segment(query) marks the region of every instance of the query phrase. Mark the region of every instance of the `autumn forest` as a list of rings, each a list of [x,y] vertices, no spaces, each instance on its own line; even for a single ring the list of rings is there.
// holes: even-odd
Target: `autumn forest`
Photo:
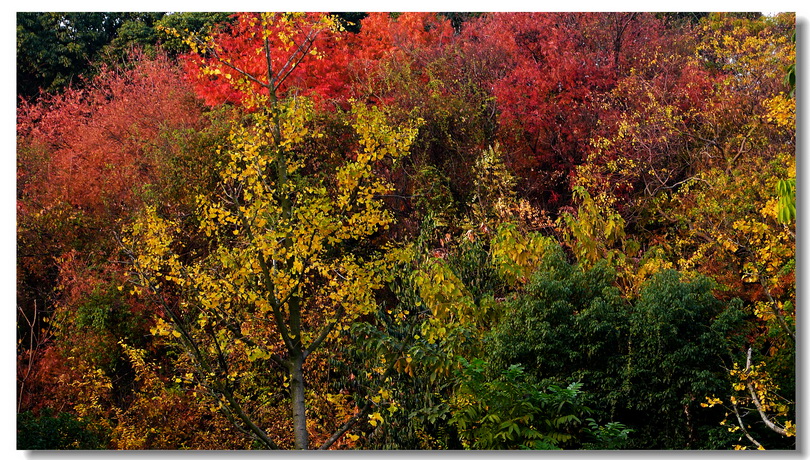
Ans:
[[[795,15],[790,13],[452,13],[17,13],[17,280],[17,449],[408,449],[675,449],[796,449],[795,276]]]

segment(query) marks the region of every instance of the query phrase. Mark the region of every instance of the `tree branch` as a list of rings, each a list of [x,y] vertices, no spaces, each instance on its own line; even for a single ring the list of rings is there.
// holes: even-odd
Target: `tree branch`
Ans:
[[[753,438],[745,428],[745,424],[743,422],[738,410],[736,402],[732,402],[733,409],[735,413],[736,417],[738,421],[738,425],[749,440],[759,448],[764,448],[758,441]]]
[[[342,307],[343,306],[339,306],[334,318],[334,322],[328,322],[323,327],[317,338],[311,342],[311,343],[304,351],[304,358],[316,350],[328,336],[328,335],[337,323],[339,322],[343,315],[344,311]]]
[[[317,449],[320,450],[325,450],[330,447],[353,426],[361,420],[363,416],[367,415],[370,411],[374,403],[367,398],[367,405],[357,414],[352,417],[346,422],[328,439]],[[379,378],[383,382],[388,378],[394,369],[397,361],[395,358],[389,364],[386,370]],[[396,353],[401,354],[405,348],[406,343],[402,342]]]
[[[780,326],[788,335],[795,345],[795,332],[791,330],[784,317],[784,315],[777,303],[770,293],[763,276],[759,275],[760,284],[762,285],[764,293],[765,293],[769,300],[769,306],[774,315],[777,319]]]
[[[372,404],[367,404],[361,411],[356,414],[346,422],[328,439],[317,449],[319,450],[326,450],[328,449],[349,430],[371,411]]]
[[[768,417],[763,409],[758,397],[749,378],[746,376],[746,384],[758,412],[766,426],[780,435],[787,436],[785,429],[773,423]],[[751,364],[751,359],[752,349],[750,346],[748,349],[745,372],[749,371]]]
[[[273,89],[275,92],[281,85],[300,64],[313,46],[315,37],[320,33],[316,32],[312,35],[313,31],[311,29],[304,41],[291,56],[279,72],[276,85]],[[284,73],[285,69],[297,54],[299,56],[296,62]],[[304,48],[305,44],[307,48]]]
[[[253,423],[247,415],[243,411],[231,392],[226,389],[221,389],[222,393],[225,397],[232,409],[235,410],[236,414],[249,429],[252,432],[267,446],[271,449],[279,450],[280,448],[277,443],[270,438],[263,430]]]

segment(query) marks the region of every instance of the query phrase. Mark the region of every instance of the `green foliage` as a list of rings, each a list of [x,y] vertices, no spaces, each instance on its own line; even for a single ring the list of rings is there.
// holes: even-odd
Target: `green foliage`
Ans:
[[[542,385],[572,380],[583,382],[589,396],[586,401],[600,417],[626,421],[637,433],[630,444],[635,448],[675,448],[686,445],[705,447],[697,433],[719,423],[718,415],[700,412],[699,405],[706,397],[729,388],[726,371],[732,360],[731,351],[741,349],[743,313],[739,300],[725,303],[716,299],[711,290],[716,286],[705,277],[687,281],[675,271],[666,270],[655,275],[643,285],[638,298],[625,299],[615,286],[616,273],[604,259],[588,269],[569,264],[559,248],[547,255],[532,277],[524,295],[507,305],[503,322],[494,329],[489,339],[490,360],[500,368],[521,363]]]
[[[385,414],[385,422],[368,441],[364,447],[378,449],[408,449],[461,448],[456,428],[448,423],[450,412],[449,400],[454,386],[453,372],[459,369],[458,355],[471,360],[482,353],[482,333],[497,323],[501,309],[494,296],[504,294],[505,286],[496,271],[490,256],[488,242],[482,238],[464,237],[459,244],[451,244],[449,235],[438,235],[446,242],[448,252],[438,259],[427,255],[437,229],[432,219],[427,219],[412,250],[416,255],[414,259],[395,268],[390,288],[394,297],[390,303],[378,311],[372,321],[353,326],[351,336],[359,338],[356,358],[358,362],[374,362],[382,356],[383,363],[394,361],[395,372],[390,376],[392,401],[396,401],[397,410]],[[444,277],[442,283],[445,288],[456,286],[457,292],[430,289],[428,278],[439,274]],[[357,379],[361,388],[372,384],[359,375]]]
[[[689,281],[673,270],[664,270],[644,285],[634,308],[627,319],[629,339],[627,365],[623,372],[625,404],[629,414],[638,414],[646,419],[645,425],[638,428],[639,438],[647,441],[646,448],[676,448],[680,446],[703,447],[697,432],[718,421],[698,411],[699,404],[708,396],[728,389],[726,371],[731,363],[731,351],[741,348],[744,315],[741,302],[737,300],[725,304],[714,297],[712,290],[716,285],[704,276]]]
[[[785,78],[785,82],[789,89],[790,89],[789,93],[791,97],[795,97],[796,77],[795,71],[796,67],[795,62],[793,62],[788,66]],[[795,29],[791,36],[791,42],[795,44],[796,36]]]
[[[130,12],[119,13],[107,12],[19,12],[17,16],[17,94],[28,99],[36,96],[40,89],[47,93],[59,91],[70,85],[77,85],[82,77],[90,77],[98,63],[120,64],[126,60],[133,47],[152,53],[159,47],[174,56],[190,50],[181,40],[174,37],[166,37],[158,31],[158,27],[171,27],[179,30],[206,33],[219,24],[228,24],[230,13],[181,12],[177,13],[146,12],[142,13]]]
[[[421,214],[425,216],[430,216],[435,221],[437,225],[444,226],[452,223],[452,219],[458,214],[458,208],[453,195],[452,191],[449,186],[449,178],[435,167],[427,165],[417,171],[414,178],[415,186],[414,190],[415,198],[414,203]]]
[[[92,69],[92,64],[98,60],[104,47],[112,41],[123,24],[129,20],[137,20],[141,18],[138,13],[86,13],[76,12],[66,13],[46,12],[42,13],[20,12],[17,16],[17,94],[26,98],[36,96],[40,89],[46,92],[58,91],[64,88]],[[145,13],[144,17],[152,17],[153,14]]]
[[[76,320],[76,325],[81,328],[86,327],[92,328],[99,332],[121,325],[126,326],[131,325],[131,319],[129,313],[123,304],[123,295],[113,284],[96,286],[91,293],[87,294],[86,301],[79,305]]]
[[[784,224],[788,224],[792,222],[796,219],[796,212],[795,195],[796,181],[794,177],[793,179],[780,180],[776,186],[776,191],[778,199],[777,208],[777,218],[780,223]]]
[[[482,239],[465,238],[460,243],[457,251],[447,259],[450,268],[461,280],[469,292],[475,305],[480,307],[483,302],[492,302],[492,298],[504,293],[504,283],[492,261],[491,255]]]
[[[605,450],[616,450],[626,446],[628,440],[633,430],[625,427],[625,425],[619,422],[609,422],[604,425],[600,425],[592,418],[585,419],[588,423],[587,433],[595,440],[583,444],[583,449],[590,450],[596,449]]]
[[[383,415],[384,422],[362,443],[365,449],[442,449],[459,447],[454,431],[447,423],[449,408],[446,400],[453,388],[449,373],[444,370],[450,359],[439,343],[430,343],[420,334],[427,315],[417,307],[418,293],[412,282],[405,277],[394,281],[391,287],[397,298],[396,306],[381,308],[371,322],[356,323],[349,332],[358,345],[347,351],[350,361],[338,364],[338,368],[355,376],[350,383],[358,392],[372,398],[380,385],[377,376],[372,372],[361,372],[354,374],[353,370],[375,363],[381,366],[394,362],[393,371],[382,386],[390,396],[384,400],[377,400],[376,406]],[[358,398],[358,407],[362,409],[368,402]],[[335,391],[346,383],[335,381]]]
[[[204,34],[208,34],[218,27],[226,27],[232,22],[231,13],[225,12],[174,12],[164,15],[156,24],[156,29],[161,27],[170,28],[181,31]],[[161,48],[175,55],[190,51],[189,47],[182,38],[164,34],[156,33],[157,37],[161,44]]]
[[[17,413],[17,450],[81,450],[106,449],[108,440],[104,434],[97,431],[88,421],[84,421],[74,415],[63,412],[54,415],[48,408],[36,417],[32,412]]]
[[[18,170],[18,447],[22,449],[279,448],[384,449],[688,449],[796,448],[796,329],[795,15],[791,13],[505,13],[45,13],[17,14]]]
[[[488,340],[490,360],[499,367],[506,367],[512,364],[523,364],[540,383],[556,383],[570,378],[583,383],[588,391],[598,393],[599,405],[606,408],[614,407],[622,396],[618,371],[623,368],[626,349],[626,320],[628,307],[613,284],[615,280],[615,271],[603,260],[590,269],[583,270],[567,261],[560,247],[556,246],[547,253],[528,283],[525,294],[504,307],[504,320],[494,328]]]
[[[479,359],[469,362],[461,359],[462,368],[455,375],[456,387],[450,406],[452,415],[448,422],[457,428],[463,446],[468,449],[540,449],[544,450],[575,446],[588,434],[593,434],[594,441],[589,444],[592,448],[613,448],[620,446],[630,432],[617,422],[601,428],[592,419],[588,419],[588,427],[584,426],[584,416],[590,414],[591,410],[583,405],[582,383],[573,383],[563,387],[552,385],[545,387],[532,382],[520,364],[514,364],[490,378],[485,371],[487,364]]]
[[[133,48],[137,48],[145,52],[149,55],[154,55],[159,37],[155,25],[164,17],[164,13],[143,13],[143,14],[125,19],[117,30],[115,36],[104,47],[100,53],[101,60],[106,63],[121,63],[126,61]]]

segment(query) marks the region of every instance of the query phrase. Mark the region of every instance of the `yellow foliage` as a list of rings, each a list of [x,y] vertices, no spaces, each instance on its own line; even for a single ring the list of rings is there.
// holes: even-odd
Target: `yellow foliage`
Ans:
[[[701,407],[712,407],[718,404],[722,404],[722,400],[718,398],[714,397],[710,397],[706,397],[707,402],[705,403],[700,403]]]
[[[778,127],[793,131],[795,128],[795,114],[796,108],[795,99],[787,96],[783,91],[777,95],[762,102],[767,111],[765,117],[767,121],[775,123]]]
[[[519,286],[525,284],[529,277],[536,269],[552,243],[551,239],[534,232],[525,233],[520,232],[516,225],[511,223],[504,223],[499,226],[496,234],[491,243],[491,256],[496,269],[501,276],[514,286]]]
[[[373,413],[368,415],[368,420],[371,425],[375,427],[379,424],[377,423],[382,423],[383,419],[380,413],[379,412],[375,412]]]
[[[305,98],[289,98],[250,116],[250,121],[234,123],[227,143],[216,152],[222,159],[220,182],[222,197],[198,196],[194,233],[207,238],[204,251],[180,254],[189,231],[182,222],[159,216],[157,209],[150,208],[129,227],[123,242],[132,257],[132,276],[138,292],[167,307],[163,318],[157,318],[151,333],[184,346],[194,363],[194,378],[214,389],[253,379],[249,370],[263,360],[282,359],[291,348],[307,355],[326,342],[334,341],[360,316],[378,310],[374,293],[383,286],[403,253],[388,245],[366,255],[345,248],[388,228],[394,219],[379,197],[388,193],[392,186],[374,172],[376,164],[405,156],[417,133],[418,121],[408,126],[392,126],[381,109],[354,103],[350,123],[356,134],[357,148],[336,171],[318,171],[308,145],[322,137],[314,120],[314,105]],[[121,443],[137,447],[136,435],[121,429]],[[228,408],[235,404],[232,399],[217,400],[217,405]],[[230,361],[224,366],[204,356],[218,356]],[[181,326],[177,319],[187,316],[194,318]],[[172,307],[163,304],[176,295],[178,299]]]
[[[622,241],[625,235],[624,227],[625,223],[623,218],[610,208],[610,200],[604,196],[598,197],[599,203],[582,187],[575,187],[574,195],[580,202],[576,217],[569,213],[564,213],[560,219],[566,224],[563,235],[566,242],[572,249],[580,264],[586,267],[592,266],[597,260],[604,258],[611,260],[618,252],[610,248]]]

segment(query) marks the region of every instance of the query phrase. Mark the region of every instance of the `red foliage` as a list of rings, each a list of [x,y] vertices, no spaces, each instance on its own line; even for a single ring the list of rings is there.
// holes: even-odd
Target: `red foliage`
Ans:
[[[35,308],[39,310],[38,318],[51,317],[57,305],[70,316],[80,302],[114,272],[120,277],[120,266],[106,262],[118,248],[112,236],[118,221],[141,206],[143,185],[155,182],[168,167],[164,157],[175,148],[165,133],[201,126],[201,107],[177,68],[166,57],[149,58],[135,54],[133,67],[128,70],[102,69],[99,75],[81,90],[69,89],[60,95],[48,96],[33,103],[21,102],[18,111],[18,198],[17,202],[18,306],[30,318]],[[36,354],[23,349],[24,359],[33,359],[30,374],[26,371],[26,388],[39,394],[47,393],[44,388],[55,385],[58,377],[70,374],[59,356],[65,349],[40,348]],[[88,351],[104,349],[100,344],[116,343],[110,336],[102,343],[100,335],[83,335],[79,343]],[[65,254],[76,250],[84,270],[76,271],[77,265],[65,265]],[[40,322],[32,331],[21,330],[23,337],[32,333],[39,335],[43,326]],[[26,400],[25,405],[34,405],[36,401]]]
[[[349,47],[352,57],[349,65],[355,74],[362,75],[373,73],[379,62],[387,58],[415,61],[419,59],[419,54],[429,50],[437,50],[452,41],[453,29],[448,20],[441,18],[436,13],[414,12],[406,12],[393,17],[388,13],[371,13],[362,20],[360,33],[348,36]]]
[[[267,35],[271,53],[272,77],[280,82],[276,93],[279,98],[293,93],[324,99],[345,99],[348,95],[346,67],[349,57],[339,31],[319,26],[326,13],[309,13],[295,17],[288,17],[283,13],[272,13],[264,21],[259,13],[236,13],[232,25],[213,34],[211,46],[202,54],[190,53],[183,57],[185,70],[193,84],[196,92],[211,106],[227,103],[243,103],[247,89],[236,88],[232,81],[246,75],[254,81],[249,90],[259,93],[266,92],[261,85],[267,85],[270,80],[263,36]],[[204,68],[217,67],[222,68],[222,74],[216,75],[205,74]],[[227,66],[220,65],[222,61],[229,62]],[[292,40],[292,44],[285,43],[284,39]],[[319,55],[312,55],[309,51],[316,51]]]
[[[56,203],[65,202],[83,211],[98,215],[104,213],[115,216],[132,204],[138,187],[151,181],[160,173],[154,154],[163,140],[160,135],[168,130],[199,126],[201,111],[178,70],[164,57],[149,59],[141,56],[133,70],[122,71],[106,68],[95,79],[89,88],[81,90],[68,90],[64,94],[50,97],[32,104],[22,102],[18,114],[18,137],[21,153],[18,183],[21,193],[20,212],[51,207]],[[33,148],[40,151],[37,157],[27,156]]]
[[[494,82],[494,92],[501,110],[501,125],[513,137],[504,139],[513,149],[518,150],[514,166],[520,171],[544,167],[558,168],[576,163],[583,143],[587,139],[588,129],[596,121],[590,106],[593,92],[609,88],[615,80],[615,73],[611,67],[608,53],[590,45],[585,34],[598,25],[599,19],[596,15],[545,14],[493,14],[484,19],[475,32],[488,39],[483,45],[496,47],[510,59],[510,67],[503,77]]]
[[[271,52],[272,78],[282,80],[276,91],[278,97],[294,94],[305,95],[320,101],[344,102],[350,97],[365,96],[364,92],[355,88],[358,83],[368,82],[369,75],[376,75],[380,62],[389,59],[415,61],[415,54],[425,49],[438,49],[452,38],[453,32],[450,22],[432,13],[402,13],[395,18],[387,13],[370,13],[362,22],[361,32],[354,34],[320,26],[326,13],[308,13],[302,16],[288,17],[281,13],[272,14],[264,20],[256,13],[236,13],[234,24],[213,34],[209,43],[201,54],[191,53],[183,57],[185,69],[197,92],[211,106],[227,103],[242,104],[246,91],[263,92],[270,79],[263,36],[268,36]],[[254,82],[248,88],[236,88],[232,81],[243,76]],[[218,67],[222,74],[208,74],[204,69]],[[304,49],[317,51],[318,56],[300,53],[302,44]],[[283,38],[291,38],[293,46],[286,45]],[[286,71],[294,68],[293,72],[286,76]]]
[[[523,178],[526,191],[549,200],[568,194],[568,179],[575,166],[582,163],[592,133],[602,115],[600,97],[610,91],[636,61],[636,56],[649,46],[656,46],[663,27],[650,15],[623,13],[495,13],[469,24],[464,30],[464,38],[472,47],[485,49],[477,53],[490,56],[490,65],[497,69],[491,82],[501,115],[499,136],[510,154],[508,158],[516,173]]]

